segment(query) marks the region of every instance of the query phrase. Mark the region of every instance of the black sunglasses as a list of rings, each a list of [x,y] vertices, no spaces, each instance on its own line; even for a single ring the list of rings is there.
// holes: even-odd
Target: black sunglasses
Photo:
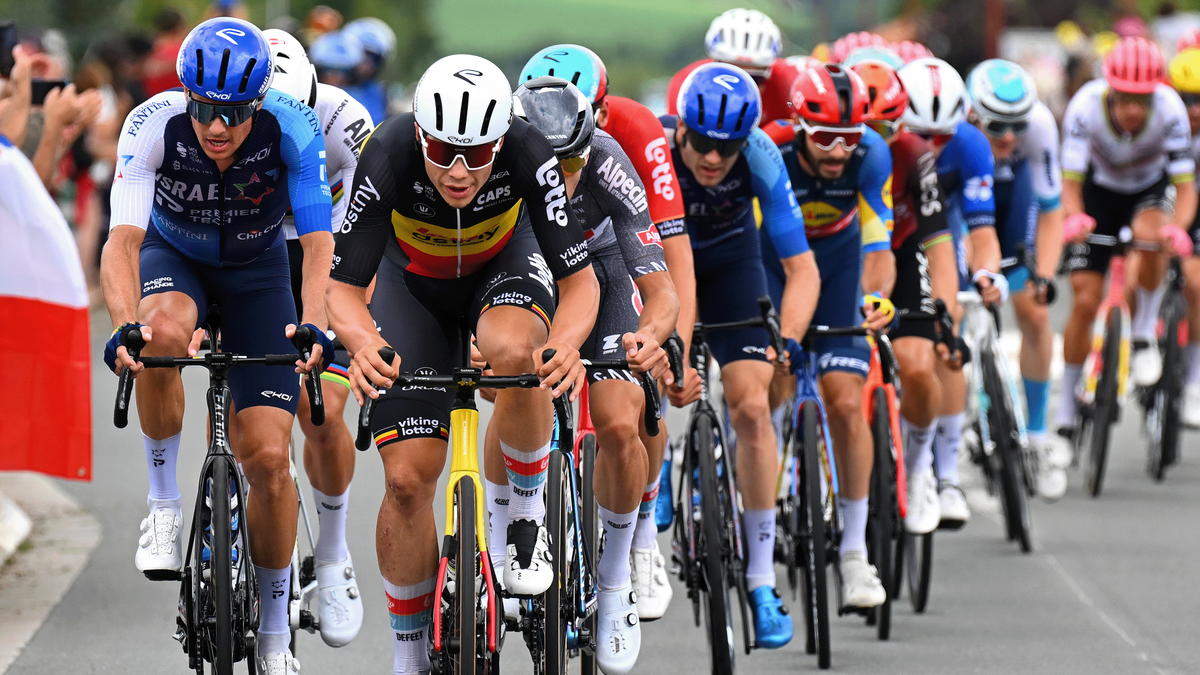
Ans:
[[[1028,121],[1023,120],[1011,122],[992,120],[985,123],[984,127],[984,131],[990,136],[997,138],[1002,138],[1007,132],[1011,131],[1014,135],[1019,136],[1025,133],[1028,127]]]
[[[255,99],[248,102],[236,104],[215,104],[198,101],[188,95],[187,110],[190,116],[202,125],[210,125],[219,115],[227,126],[234,127],[239,126],[252,119],[258,108],[261,99]]]
[[[1180,97],[1186,106],[1190,107],[1200,105],[1200,94],[1194,93],[1180,93]]]
[[[739,153],[746,145],[746,139],[719,140],[708,137],[688,128],[685,133],[685,141],[699,154],[706,155],[715,150],[723,157],[732,157]]]

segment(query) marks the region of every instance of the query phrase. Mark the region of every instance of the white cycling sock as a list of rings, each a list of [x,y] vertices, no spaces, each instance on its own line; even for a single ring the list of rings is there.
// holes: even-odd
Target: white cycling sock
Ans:
[[[1200,342],[1192,342],[1187,345],[1185,349],[1185,358],[1188,365],[1186,380],[1186,385],[1193,386],[1200,386]]]
[[[509,520],[529,519],[541,523],[544,517],[545,509],[541,494],[546,481],[550,443],[540,449],[532,452],[524,452],[511,447],[501,440],[501,444],[507,475],[512,491],[509,507]]]
[[[431,671],[427,648],[428,642],[425,637],[426,628],[430,622],[435,600],[434,595],[436,576],[425,581],[411,586],[397,586],[383,579],[387,600],[394,650],[394,675],[426,675]]]
[[[1064,363],[1060,394],[1060,400],[1056,415],[1056,426],[1060,428],[1073,428],[1075,424],[1075,419],[1077,412],[1077,403],[1075,391],[1082,373],[1083,364],[1074,364]]]
[[[745,509],[743,515],[748,551],[746,574],[747,590],[752,591],[761,586],[775,587],[776,579],[774,566],[775,518],[775,508],[759,510]]]
[[[260,612],[260,621],[257,640],[257,654],[262,657],[272,654],[288,652],[290,639],[289,612],[290,580],[291,568],[271,569],[254,565],[259,590]]]
[[[850,552],[867,553],[865,537],[868,511],[868,498],[851,500],[839,497],[838,501],[842,512],[844,527],[840,544],[840,556],[844,556]]]
[[[628,513],[618,514],[598,505],[598,509],[604,532],[604,545],[597,567],[597,582],[601,590],[611,590],[618,589],[630,582],[631,575],[630,562],[630,548],[632,543],[638,511],[634,510]]]
[[[937,430],[934,448],[938,479],[946,480],[955,485],[959,485],[958,456],[963,422],[965,417],[964,412],[950,415],[942,415],[937,417]]]
[[[169,438],[161,440],[152,439],[143,434],[144,446],[149,476],[149,486],[148,500],[152,507],[172,505],[178,509],[182,496],[177,485],[176,474],[177,459],[181,436],[177,434]]]
[[[1164,287],[1161,285],[1153,291],[1148,291],[1139,285],[1136,289],[1137,308],[1131,323],[1131,339],[1136,340],[1154,341],[1156,337],[1156,325],[1159,308],[1164,292]]]
[[[314,552],[314,561],[318,566],[342,562],[350,558],[345,537],[348,506],[349,485],[343,494],[336,496],[325,495],[314,487],[312,491],[315,499],[319,528],[318,536]]]
[[[654,482],[646,486],[638,512],[637,521],[633,538],[632,547],[641,550],[648,550],[653,548],[657,533],[657,526],[655,515],[660,482],[656,479]]]
[[[935,423],[922,427],[916,425],[901,417],[902,423],[906,425],[907,431],[907,438],[904,450],[905,467],[908,474],[913,475],[932,466],[933,459],[932,450],[935,432]]]
[[[494,569],[502,570],[506,560],[508,515],[511,493],[511,487],[507,484],[496,484],[485,478],[485,485],[488,507],[488,552]]]

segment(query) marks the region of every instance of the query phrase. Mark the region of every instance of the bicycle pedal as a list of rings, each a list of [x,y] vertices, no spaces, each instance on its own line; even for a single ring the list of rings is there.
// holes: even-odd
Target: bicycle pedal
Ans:
[[[937,530],[954,531],[959,530],[965,525],[966,521],[950,520],[943,520],[939,522]]]
[[[182,572],[175,570],[144,570],[143,573],[146,578],[152,581],[182,581]]]

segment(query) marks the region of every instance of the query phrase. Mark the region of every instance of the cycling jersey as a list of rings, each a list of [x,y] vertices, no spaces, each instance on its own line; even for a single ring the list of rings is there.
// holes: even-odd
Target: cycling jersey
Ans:
[[[933,246],[951,241],[946,216],[946,211],[936,169],[936,160],[930,147],[916,134],[904,130],[891,141],[895,227],[891,241],[896,261],[896,280],[891,299],[896,309],[914,312],[934,313],[935,309],[927,251]],[[902,321],[888,331],[892,338],[919,337],[934,340],[936,336],[934,325],[927,321]]]
[[[415,131],[414,116],[410,113],[388,118],[368,139],[362,149],[345,220],[336,244],[331,278],[360,287],[368,287],[384,254],[408,272],[438,279],[462,278],[480,270],[507,245],[522,211],[526,211],[545,259],[543,275],[559,280],[589,265],[588,250],[578,221],[568,205],[562,171],[549,143],[524,120],[514,119],[494,160],[488,180],[468,207],[457,209],[449,206],[430,182]]]
[[[338,232],[342,226],[347,200],[342,199],[344,190],[351,185],[358,162],[359,148],[375,127],[365,107],[343,90],[331,85],[318,82],[316,103],[314,107],[324,135],[326,154],[325,161],[327,178],[332,193],[333,211],[331,220],[334,232]],[[290,212],[284,224],[285,234],[289,240],[299,238]]]
[[[614,138],[624,150],[645,187],[650,219],[658,228],[660,235],[665,238],[685,233],[683,201],[665,133],[660,133],[661,127],[653,113],[643,105],[631,99],[611,95],[606,97],[608,112],[603,130]]]
[[[369,113],[374,125],[382,123],[387,117],[388,98],[386,88],[380,81],[372,79],[362,83],[349,85],[345,87],[347,93],[351,95],[354,99],[362,103]]]
[[[1152,95],[1149,115],[1142,129],[1135,135],[1116,130],[1110,118],[1108,84],[1099,78],[1084,85],[1070,101],[1064,119],[1065,138],[1062,150],[1063,176],[1082,182],[1086,175],[1100,187],[1116,193],[1129,194],[1141,192],[1158,182],[1165,172],[1174,183],[1194,180],[1195,164],[1190,147],[1191,138],[1187,112],[1178,94],[1166,84],[1159,84]]]
[[[997,165],[995,189],[996,217],[996,231],[1001,253],[1001,269],[1008,278],[1013,292],[1021,292],[1028,277],[1028,271],[1017,256],[1021,245],[1031,252],[1035,250],[1039,208],[1033,191],[1032,164],[1026,159],[1014,164],[1010,163]]]
[[[990,143],[982,131],[966,121],[959,123],[953,136],[944,147],[937,161],[939,180],[952,212],[959,216],[968,230],[995,225],[994,184],[994,166]]]
[[[269,90],[233,165],[221,173],[204,152],[186,110],[186,95],[181,89],[161,93],[134,109],[126,119],[118,145],[118,162],[111,195],[112,212],[109,226],[130,225],[146,229],[152,225],[165,240],[188,257],[207,266],[236,266],[255,260],[283,237],[281,226],[290,203],[299,234],[330,230],[331,195],[325,175],[325,148],[318,118],[306,105],[279,91]]]
[[[765,127],[774,120],[790,120],[792,116],[790,105],[791,86],[800,74],[798,70],[784,59],[780,58],[775,61],[767,79],[759,84],[762,103],[762,114],[759,125]],[[707,58],[693,62],[675,74],[668,85],[667,94],[667,114],[678,115],[677,98],[684,79],[697,68],[713,60]]]
[[[1062,172],[1059,161],[1059,134],[1056,120],[1050,110],[1040,101],[1036,101],[1029,116],[1027,131],[1020,136],[1010,157],[1004,160],[996,160],[995,180],[998,184],[1002,179],[1001,167],[1005,165],[1016,165],[1023,161],[1029,161],[1031,182],[1039,213],[1049,212],[1061,207],[1061,178]]]

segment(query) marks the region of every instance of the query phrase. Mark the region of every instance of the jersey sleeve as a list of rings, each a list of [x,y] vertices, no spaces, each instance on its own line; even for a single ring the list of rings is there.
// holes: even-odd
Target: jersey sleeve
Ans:
[[[930,148],[914,137],[907,153],[908,168],[906,174],[908,183],[907,188],[914,197],[913,202],[916,208],[914,215],[917,223],[916,234],[923,250],[936,244],[952,240],[946,215],[945,197],[938,179],[937,161]]]
[[[994,179],[994,163],[990,145],[983,133],[967,122],[961,122],[956,132],[964,142],[960,148],[961,192],[962,199],[961,204],[963,217],[969,230],[995,226]]]
[[[610,108],[610,111],[620,111],[618,127],[612,135],[619,141],[646,189],[649,217],[664,233],[669,232],[673,236],[687,232],[683,223],[684,211],[683,200],[666,135],[659,121],[648,108],[634,101],[621,100],[619,108]],[[610,106],[618,102],[612,99]]]
[[[886,142],[869,128],[862,138],[869,146],[859,173],[859,213],[864,253],[891,249],[891,237],[894,226],[892,187],[892,156]]]
[[[1061,206],[1061,169],[1059,159],[1059,136],[1057,124],[1050,110],[1039,101],[1035,103],[1030,119],[1030,124],[1026,137],[1028,148],[1026,154],[1032,170],[1033,188],[1040,214],[1056,210]]]
[[[367,287],[374,276],[393,231],[391,220],[392,204],[397,195],[395,179],[389,156],[383,144],[374,135],[368,138],[362,149],[352,185],[343,198],[346,203],[346,215],[337,236],[331,278],[358,287]]]
[[[615,141],[598,136],[593,143],[593,161],[600,161],[599,165],[590,175],[587,187],[606,216],[610,218],[616,239],[629,274],[634,279],[653,272],[667,271],[658,229],[650,218],[645,189],[630,160]]]
[[[804,229],[803,213],[795,198],[782,155],[776,145],[761,128],[755,128],[751,133],[743,153],[750,167],[752,188],[759,201],[762,212],[762,222],[780,259],[788,258],[807,252],[809,247]]]
[[[320,122],[312,109],[286,94],[271,90],[263,107],[275,115],[280,125],[282,158],[287,167],[289,197],[297,233],[301,236],[314,232],[331,231],[332,201],[327,175],[325,144]]]
[[[1061,157],[1063,178],[1082,182],[1086,176],[1090,159],[1090,130],[1087,121],[1088,105],[1096,105],[1089,87],[1084,86],[1071,100],[1064,116],[1063,128],[1065,136],[1063,140]]]
[[[558,160],[546,138],[531,126],[521,123],[525,128],[524,134],[516,135],[510,130],[506,143],[519,139],[520,155],[516,164],[517,182],[523,189],[522,197],[525,201],[525,208],[546,262],[556,280],[564,278],[590,265],[587,246],[581,225],[567,202],[565,179]]]
[[[796,141],[796,133],[792,124],[786,120],[778,119],[763,123],[762,128],[767,134],[777,145],[782,146]]]
[[[1166,102],[1163,113],[1167,118],[1165,136],[1163,148],[1168,157],[1168,173],[1173,183],[1195,181],[1195,161],[1191,152],[1191,135],[1187,111],[1178,94],[1168,87],[1160,85],[1160,90],[1165,90],[1163,98]]]
[[[117,147],[117,162],[110,199],[111,212],[109,229],[119,225],[131,225],[147,230],[155,197],[155,175],[163,160],[164,134],[168,119],[185,110],[181,92],[164,92],[136,107],[128,115],[122,128]]]
[[[319,85],[319,92],[325,91],[324,87],[339,93],[341,97],[335,109],[335,116],[327,123],[325,132],[326,162],[333,203],[332,221],[334,233],[338,232],[344,220],[347,204],[346,193],[351,189],[362,143],[375,128],[368,110],[349,94],[328,85]]]

